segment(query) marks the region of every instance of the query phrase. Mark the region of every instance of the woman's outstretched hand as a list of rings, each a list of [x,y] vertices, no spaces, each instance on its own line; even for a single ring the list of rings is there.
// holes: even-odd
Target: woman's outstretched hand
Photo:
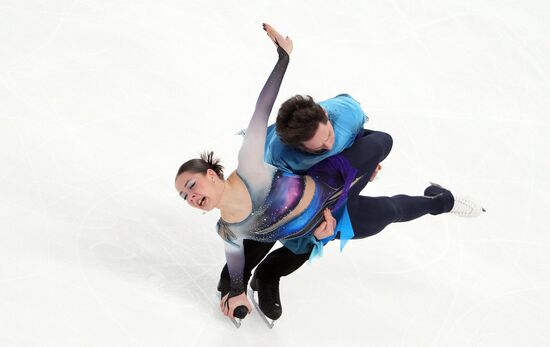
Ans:
[[[280,47],[289,55],[290,55],[293,49],[293,44],[292,40],[288,37],[284,37],[276,31],[273,27],[266,23],[263,23],[263,28],[272,41],[276,44],[275,45]]]

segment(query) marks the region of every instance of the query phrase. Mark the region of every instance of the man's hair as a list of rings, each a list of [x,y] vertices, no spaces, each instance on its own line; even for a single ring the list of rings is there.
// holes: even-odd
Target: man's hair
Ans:
[[[190,172],[197,173],[206,174],[208,169],[212,169],[220,179],[224,180],[223,170],[223,166],[219,164],[220,160],[214,157],[214,153],[212,151],[203,152],[200,156],[200,159],[193,159],[189,160],[180,166],[176,176],[176,180],[182,173],[189,171]]]
[[[326,124],[328,119],[323,108],[313,100],[312,96],[306,95],[296,95],[284,102],[279,109],[276,121],[276,132],[282,142],[290,146],[299,148],[303,146],[302,143],[311,139],[314,135],[320,123]]]

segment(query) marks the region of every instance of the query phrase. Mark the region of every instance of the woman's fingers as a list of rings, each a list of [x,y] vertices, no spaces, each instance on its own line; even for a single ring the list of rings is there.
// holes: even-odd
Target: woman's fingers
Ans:
[[[229,308],[228,301],[225,301],[223,307],[223,312],[225,316],[228,316]]]
[[[234,310],[238,307],[242,305],[243,305],[247,308],[249,313],[252,312],[252,306],[245,293],[243,291],[243,293],[237,296],[233,297],[229,300],[228,310],[226,315],[232,318],[234,317]]]
[[[263,23],[263,28],[266,32],[267,34],[274,43],[277,44],[277,34],[278,34],[269,24],[265,23]]]
[[[220,309],[223,313],[224,311],[225,302],[227,301],[228,294],[227,294],[221,298],[220,303]]]
[[[287,36],[286,38],[276,31],[273,27],[266,23],[263,23],[263,28],[266,32],[267,34],[274,43],[279,46],[284,50],[290,55],[293,49],[293,43],[291,39]]]

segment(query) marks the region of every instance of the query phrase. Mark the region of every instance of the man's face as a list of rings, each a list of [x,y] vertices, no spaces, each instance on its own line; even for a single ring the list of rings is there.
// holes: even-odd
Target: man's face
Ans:
[[[301,149],[307,152],[314,154],[321,154],[327,151],[331,150],[334,144],[334,130],[329,119],[326,124],[320,122],[315,133],[311,139],[302,143]]]

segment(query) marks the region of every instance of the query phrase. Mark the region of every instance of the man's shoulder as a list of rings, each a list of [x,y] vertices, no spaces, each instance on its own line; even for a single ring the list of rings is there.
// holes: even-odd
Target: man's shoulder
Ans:
[[[283,143],[278,136],[274,136],[266,145],[265,152],[265,161],[270,164],[282,169],[288,169],[288,165],[287,158],[291,158],[296,156],[296,150],[289,146]]]
[[[275,160],[286,157],[291,154],[296,155],[297,150],[281,142],[280,139],[273,140],[269,147],[271,154],[272,158]]]
[[[328,106],[335,105],[339,105],[351,107],[357,107],[361,104],[360,103],[350,95],[346,93],[342,93],[332,98],[319,102],[321,106],[327,105]]]
[[[345,114],[352,114],[363,115],[364,113],[361,108],[360,103],[348,94],[341,94],[333,98],[323,101],[319,103],[329,114],[331,118],[337,118]]]
[[[358,102],[348,94],[342,94],[319,104],[327,111],[329,118],[334,126],[338,127],[341,124],[345,129],[353,125],[362,124],[368,119]]]

